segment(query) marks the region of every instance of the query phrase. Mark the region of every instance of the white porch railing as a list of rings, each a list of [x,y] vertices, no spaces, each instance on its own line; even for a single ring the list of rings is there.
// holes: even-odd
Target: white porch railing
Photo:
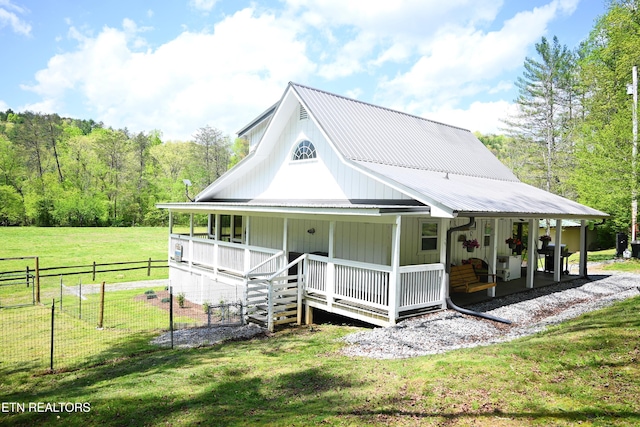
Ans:
[[[443,285],[444,277],[444,264],[428,264],[426,265],[416,265],[400,267],[400,292],[399,307],[400,311],[404,311],[418,309],[426,305],[441,304],[444,308],[445,298],[445,289]]]
[[[445,307],[444,278],[444,264],[432,264],[404,266],[395,271],[391,266],[337,259],[330,259],[324,256],[307,254],[304,258],[303,276],[300,286],[304,288],[305,296],[316,296],[316,302],[324,309],[331,312],[347,305],[358,310],[377,317],[379,325],[381,319],[388,319],[388,324],[392,324],[405,313],[415,310],[437,306]],[[174,266],[187,271],[193,271],[192,267],[210,269],[212,280],[222,277],[233,280],[233,275],[242,281],[245,287],[253,278],[257,279],[256,284],[284,268],[286,263],[284,253],[278,250],[180,235],[170,235],[170,254]],[[182,245],[182,258],[180,264],[175,265],[174,251],[177,244]],[[395,289],[396,293],[391,296],[390,292]],[[394,282],[398,288],[393,288]]]
[[[182,261],[191,265],[198,265],[218,271],[223,270],[242,275],[247,271],[262,263],[280,251],[273,249],[240,244],[213,240],[204,238],[170,234],[169,259],[175,259],[176,244],[182,245]],[[274,260],[262,266],[260,272],[277,271],[279,260]]]
[[[322,295],[326,298],[328,305],[338,299],[385,311],[390,312],[389,300],[389,293],[391,278],[393,271],[390,266],[334,259],[330,261],[329,258],[315,255],[309,255],[306,267],[306,292]],[[425,264],[399,267],[399,284],[398,312],[413,310],[439,305],[444,306],[445,296],[443,283],[444,279],[444,264]],[[334,277],[331,284],[330,277]]]

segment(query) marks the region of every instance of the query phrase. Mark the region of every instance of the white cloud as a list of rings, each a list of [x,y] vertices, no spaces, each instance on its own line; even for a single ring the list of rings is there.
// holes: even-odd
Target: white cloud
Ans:
[[[27,36],[31,35],[31,26],[18,15],[28,13],[27,10],[10,2],[12,1],[3,0],[0,3],[0,30],[6,26],[9,26],[15,33]]]
[[[194,8],[198,10],[208,12],[212,10],[217,2],[217,0],[190,0],[190,5]]]
[[[454,23],[440,28],[434,40],[423,46],[424,53],[409,70],[380,83],[378,97],[381,102],[400,109],[407,105],[410,112],[417,114],[432,110],[438,105],[451,107],[457,105],[462,98],[476,96],[494,91],[504,86],[490,82],[505,72],[519,68],[523,63],[530,46],[540,39],[544,34],[549,23],[558,13],[566,11],[571,5],[554,1],[546,5],[519,13],[507,20],[498,31],[484,31],[470,26],[464,27]]]
[[[479,131],[484,134],[501,133],[504,126],[501,120],[515,113],[515,105],[503,100],[494,102],[474,102],[467,109],[451,108],[440,109],[424,114],[426,118],[473,131]]]
[[[82,97],[94,120],[103,121],[113,127],[128,127],[131,131],[161,129],[167,139],[189,139],[197,129],[207,124],[221,129],[226,133],[233,133],[255,114],[279,99],[288,81],[295,80],[304,81],[315,67],[306,57],[304,43],[296,40],[296,35],[286,23],[279,22],[274,15],[266,13],[256,16],[252,9],[245,9],[216,23],[213,33],[185,32],[154,50],[141,51],[133,47],[140,36],[135,26],[126,21],[123,30],[105,27],[95,38],[83,35],[73,28],[69,35],[79,41],[77,50],[52,57],[46,68],[36,73],[36,83],[26,88],[42,96],[46,105],[57,105],[56,112],[65,111],[61,107],[68,92],[73,89]],[[238,31],[237,28],[251,28],[251,31]]]

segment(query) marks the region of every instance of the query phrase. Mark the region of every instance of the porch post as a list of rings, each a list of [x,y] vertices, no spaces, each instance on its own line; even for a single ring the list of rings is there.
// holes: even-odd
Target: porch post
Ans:
[[[554,260],[553,259],[554,267],[554,281],[560,282],[561,278],[562,268],[562,260],[561,256],[562,252],[561,241],[562,219],[556,219],[555,241]]]
[[[279,267],[285,267],[288,263],[288,219],[286,216],[283,220],[283,241],[282,248],[284,255],[283,264]]]
[[[247,272],[251,269],[251,255],[249,247],[249,235],[250,221],[248,216],[245,216],[243,222],[245,229],[245,243],[246,245],[244,251],[244,271]]]
[[[529,219],[528,241],[527,244],[528,249],[527,258],[526,283],[526,288],[534,288],[534,277],[538,267],[537,235],[537,231],[539,227],[539,220],[535,219]]]
[[[173,234],[173,217],[172,212],[173,211],[169,210],[169,230],[168,249],[168,253],[167,258],[170,262],[172,254],[171,239],[171,234]]]
[[[219,241],[221,237],[221,216],[220,214],[216,214],[215,217],[215,240]]]
[[[191,269],[193,264],[193,258],[194,254],[193,245],[194,227],[193,223],[194,215],[192,212],[190,215],[190,238],[188,243],[189,251],[188,250],[189,257],[188,261],[189,269]]]
[[[328,311],[331,312],[334,300],[335,300],[335,265],[334,261],[335,253],[335,235],[336,221],[330,221],[329,226],[329,237],[328,258],[326,274],[326,296]]]
[[[490,243],[490,250],[491,254],[490,257],[491,262],[489,265],[489,269],[488,274],[493,275],[494,281],[496,278],[497,270],[496,266],[497,262],[497,248],[498,246],[497,241],[497,237],[498,219],[496,218],[491,221],[492,225],[492,229],[490,235],[491,242]],[[488,289],[487,295],[491,297],[495,297],[495,292],[496,286]],[[484,236],[484,233],[480,234]]]
[[[579,275],[584,278],[588,277],[587,264],[587,249],[588,245],[587,238],[587,220],[581,220],[580,239],[580,245],[579,249],[580,253],[579,264]]]
[[[398,317],[400,298],[400,278],[399,274],[400,254],[401,230],[401,216],[397,214],[395,222],[392,227],[392,243],[391,266],[392,270],[390,274],[389,287],[389,299],[388,303],[389,309],[389,321],[391,325],[395,325]]]

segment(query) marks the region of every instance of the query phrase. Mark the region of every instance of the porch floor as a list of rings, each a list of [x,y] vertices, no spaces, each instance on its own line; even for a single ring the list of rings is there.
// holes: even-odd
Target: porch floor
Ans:
[[[522,267],[521,278],[512,280],[506,282],[499,279],[495,288],[495,297],[500,297],[530,290],[526,285],[526,268]],[[460,293],[451,293],[450,296],[452,301],[457,305],[463,307],[494,299],[485,291],[480,291],[468,294]],[[539,270],[534,273],[534,288],[540,288],[556,284],[553,273],[544,272]],[[560,282],[564,282],[574,280],[580,278],[575,269],[568,274],[562,274]]]

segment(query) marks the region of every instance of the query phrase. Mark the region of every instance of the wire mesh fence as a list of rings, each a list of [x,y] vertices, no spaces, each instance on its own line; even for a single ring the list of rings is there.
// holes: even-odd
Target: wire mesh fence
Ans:
[[[242,326],[244,309],[242,302],[226,302],[197,304],[171,293],[169,288],[162,286],[128,289],[108,284],[96,285],[68,284],[60,280],[60,294],[47,303],[13,308],[0,308],[0,372],[9,373],[19,371],[53,371],[77,369],[98,364],[137,353],[153,351],[174,347],[172,339],[170,346],[156,344],[159,337],[170,335],[181,329],[201,329],[200,333],[193,335],[202,338],[202,342],[193,342],[194,346],[210,344],[206,329],[214,329],[221,326]]]

